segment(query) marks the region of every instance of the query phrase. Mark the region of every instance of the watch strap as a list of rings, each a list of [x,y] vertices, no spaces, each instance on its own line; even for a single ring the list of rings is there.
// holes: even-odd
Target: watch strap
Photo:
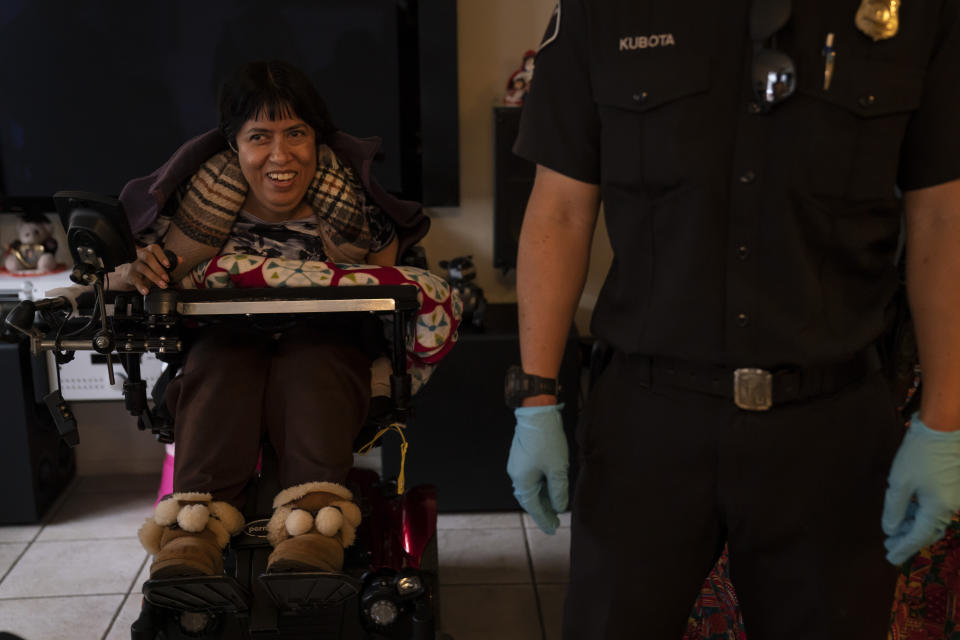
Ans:
[[[514,365],[508,370],[506,384],[506,399],[508,406],[517,407],[521,406],[522,400],[529,397],[540,395],[551,395],[558,396],[560,391],[558,380],[525,373],[520,366]]]

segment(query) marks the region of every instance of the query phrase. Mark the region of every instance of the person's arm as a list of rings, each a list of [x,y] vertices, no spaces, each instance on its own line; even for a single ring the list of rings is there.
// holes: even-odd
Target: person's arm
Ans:
[[[563,352],[578,301],[587,275],[590,247],[599,205],[599,189],[597,185],[577,180],[538,165],[533,189],[526,210],[519,240],[517,274],[519,333],[522,367],[525,372],[547,378],[558,378]],[[523,406],[514,410],[516,423],[507,466],[518,502],[544,533],[553,534],[559,525],[558,513],[567,508],[569,453],[561,412],[556,396],[544,394],[524,399]]]
[[[936,186],[907,191],[905,197],[907,224],[907,290],[917,338],[923,389],[920,412],[916,413],[891,464],[881,525],[886,535],[887,560],[900,565],[922,549],[941,539],[960,508],[960,354],[960,289],[956,286],[960,276],[960,179]]]
[[[600,198],[598,186],[568,177],[538,164],[533,189],[526,208],[519,241],[517,267],[517,285],[520,347],[523,371],[546,378],[557,378],[571,324],[587,275],[591,242],[597,218]],[[557,404],[554,396],[540,395],[525,399],[524,407]]]
[[[905,192],[907,228],[907,289],[916,331],[923,384],[920,418],[929,428],[940,431],[960,431],[960,286],[960,179],[937,186]]]
[[[129,291],[138,290],[145,295],[147,291],[142,286],[152,286],[153,282],[148,282],[137,274],[144,269],[154,273],[154,267],[148,266],[148,262],[155,263],[162,273],[166,271],[159,266],[159,259],[164,259],[161,246],[155,244],[136,248],[138,257],[135,261],[119,265],[105,277],[105,289],[111,291]],[[80,296],[93,291],[93,285],[86,285],[76,284],[65,287],[47,290],[44,295],[50,298],[60,296],[65,297],[71,304],[73,315],[78,313],[77,301]],[[161,276],[154,276],[159,280]]]
[[[145,296],[151,286],[159,286],[164,289],[170,282],[177,283],[181,281],[188,271],[201,262],[219,254],[219,248],[203,244],[190,238],[174,224],[169,229],[161,245],[153,244],[137,249],[137,260],[126,265],[122,265],[116,270],[118,285],[128,290],[134,288]],[[166,270],[169,265],[163,252],[164,248],[171,251],[178,256],[178,264],[169,275]],[[111,289],[118,289],[111,283]]]
[[[367,259],[368,264],[379,266],[395,266],[397,261],[398,256],[399,240],[395,234],[393,238],[388,245],[378,252],[372,252],[368,254]]]

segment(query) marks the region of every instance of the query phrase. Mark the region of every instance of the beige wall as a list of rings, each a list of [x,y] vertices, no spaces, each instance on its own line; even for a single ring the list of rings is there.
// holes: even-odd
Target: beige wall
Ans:
[[[493,107],[501,103],[507,78],[519,65],[524,51],[537,48],[556,0],[458,0],[458,31],[461,203],[459,207],[433,208],[429,212],[433,220],[432,230],[423,243],[433,270],[439,260],[470,254],[474,256],[478,271],[478,282],[490,302],[516,302],[516,293],[511,273],[505,279],[492,265],[493,239]],[[611,260],[611,252],[602,219],[594,238],[590,272],[577,316],[577,325],[583,335],[587,332],[590,313]]]

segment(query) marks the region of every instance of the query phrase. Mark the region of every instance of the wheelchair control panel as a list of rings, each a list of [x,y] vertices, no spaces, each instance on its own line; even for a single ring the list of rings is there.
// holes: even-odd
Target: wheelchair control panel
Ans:
[[[214,321],[231,316],[251,318],[290,319],[325,313],[366,313],[390,317],[393,335],[391,341],[391,398],[398,418],[403,418],[409,409],[412,384],[406,367],[405,343],[409,324],[418,307],[416,288],[411,285],[302,288],[152,290],[145,296],[135,292],[111,292],[100,289],[80,297],[77,303],[82,315],[68,319],[63,312],[71,308],[71,302],[64,297],[22,302],[7,315],[6,326],[29,338],[32,353],[52,351],[58,364],[68,362],[76,351],[92,351],[106,356],[110,383],[114,384],[113,364],[116,359],[126,371],[123,389],[126,408],[139,419],[141,428],[153,431],[161,442],[172,442],[172,433],[148,406],[146,384],[140,374],[139,355],[152,352],[161,360],[169,360],[184,352],[183,332],[200,321]],[[65,440],[72,445],[77,444],[76,426],[66,402],[57,390],[46,401]]]

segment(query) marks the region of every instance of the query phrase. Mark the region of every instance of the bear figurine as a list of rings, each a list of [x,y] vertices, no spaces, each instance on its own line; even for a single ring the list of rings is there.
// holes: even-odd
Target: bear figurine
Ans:
[[[18,239],[9,244],[4,261],[4,267],[12,274],[37,273],[43,273],[54,271],[57,267],[55,254],[58,244],[53,235],[53,227],[51,222],[44,217],[22,217],[17,224],[17,233]]]

